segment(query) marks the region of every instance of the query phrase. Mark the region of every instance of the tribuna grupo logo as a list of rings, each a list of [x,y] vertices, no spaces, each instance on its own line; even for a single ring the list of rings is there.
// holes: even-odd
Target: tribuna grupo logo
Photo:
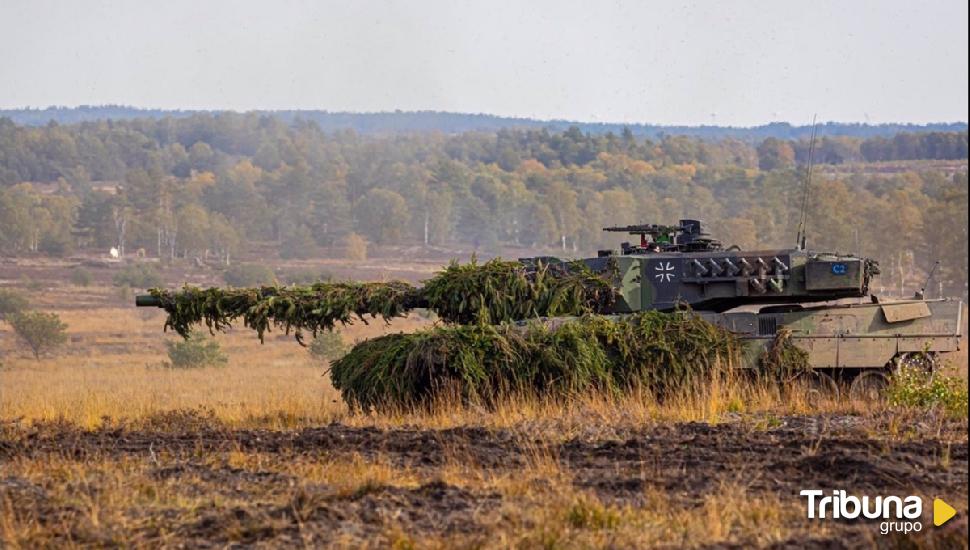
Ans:
[[[834,490],[827,494],[824,490],[802,490],[799,494],[807,499],[807,518],[812,519],[854,520],[861,518],[872,520],[880,520],[880,533],[887,534],[894,532],[907,533],[921,531],[923,526],[920,519],[923,511],[923,499],[917,496],[853,496],[842,490]],[[956,514],[956,510],[940,499],[935,499],[933,505],[934,525],[940,526]]]

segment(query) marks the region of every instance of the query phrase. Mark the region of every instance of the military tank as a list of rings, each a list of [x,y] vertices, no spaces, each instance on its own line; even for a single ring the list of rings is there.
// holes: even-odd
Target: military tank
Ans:
[[[800,371],[813,395],[826,394],[837,398],[844,389],[857,398],[874,398],[888,385],[891,375],[904,364],[932,370],[938,366],[940,354],[960,349],[962,301],[945,299],[882,300],[870,292],[873,279],[880,273],[877,261],[853,255],[807,250],[802,239],[799,246],[789,249],[743,250],[736,246],[726,248],[703,230],[702,221],[687,218],[674,225],[645,224],[603,228],[607,231],[625,233],[638,237],[638,242],[623,242],[618,250],[599,250],[597,257],[579,260],[593,273],[608,274],[615,298],[603,313],[617,316],[650,310],[667,311],[688,307],[706,320],[736,334],[742,343],[742,366],[756,370],[766,352],[771,352],[781,338],[807,353],[808,369]],[[529,270],[554,269],[561,263],[562,272],[568,272],[578,261],[545,256],[518,259]],[[404,295],[401,309],[429,307],[419,289]],[[163,306],[155,295],[135,297],[137,306]],[[553,325],[561,318],[545,319]]]
[[[639,237],[638,243],[623,242],[618,250],[600,250],[597,257],[583,260],[591,269],[601,271],[614,264],[620,293],[615,308],[617,315],[648,310],[670,311],[687,305],[707,320],[737,334],[744,345],[743,355],[748,366],[754,366],[782,330],[794,345],[808,353],[811,370],[805,374],[812,391],[837,396],[846,389],[857,398],[872,398],[888,385],[891,375],[903,364],[931,370],[938,366],[940,354],[959,350],[963,308],[961,300],[937,299],[883,300],[870,292],[871,280],[880,273],[876,260],[845,254],[812,251],[801,248],[742,251],[737,245],[724,249],[721,242],[706,233],[700,220],[684,219],[676,225],[646,224],[603,228],[609,232],[620,232]],[[553,257],[521,258],[524,264],[559,262]]]

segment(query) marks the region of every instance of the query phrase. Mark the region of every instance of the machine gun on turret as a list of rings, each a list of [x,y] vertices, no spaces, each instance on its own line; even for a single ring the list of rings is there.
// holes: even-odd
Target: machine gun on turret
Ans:
[[[704,231],[700,220],[684,219],[679,221],[679,225],[674,226],[654,224],[640,224],[624,226],[617,226],[602,228],[608,232],[620,232],[640,236],[640,245],[632,245],[628,242],[621,243],[621,251],[622,255],[639,254],[654,252],[692,252],[715,251],[721,250],[721,241],[712,238]],[[600,251],[600,256],[609,255],[612,251]]]

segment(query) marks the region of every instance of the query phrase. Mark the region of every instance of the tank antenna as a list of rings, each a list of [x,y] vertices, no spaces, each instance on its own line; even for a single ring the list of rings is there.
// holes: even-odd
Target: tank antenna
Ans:
[[[933,267],[927,276],[922,286],[917,294],[920,297],[925,296],[925,292],[926,288],[940,266],[941,262],[938,260],[934,263]]]
[[[810,143],[808,164],[806,177],[804,181],[802,202],[800,210],[798,226],[795,245],[797,249],[802,250],[806,249],[806,228],[807,208],[812,176],[814,159],[814,155],[817,133],[817,114],[813,116],[813,125]]]

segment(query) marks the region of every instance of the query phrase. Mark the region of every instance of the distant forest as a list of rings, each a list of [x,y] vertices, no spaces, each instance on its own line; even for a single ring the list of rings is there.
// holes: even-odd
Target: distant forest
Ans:
[[[564,131],[574,126],[584,133],[599,134],[613,133],[618,134],[627,128],[634,136],[658,139],[668,135],[682,135],[708,139],[734,138],[749,141],[759,141],[770,137],[787,140],[808,138],[812,131],[811,125],[796,126],[781,122],[747,128],[711,125],[697,126],[671,126],[643,124],[596,123],[560,120],[540,120],[479,114],[440,112],[435,111],[354,113],[313,110],[284,110],[280,111],[257,111],[253,114],[272,116],[286,123],[301,121],[313,122],[324,132],[351,130],[364,135],[419,132],[439,132],[454,134],[475,131],[493,132],[504,129],[547,129],[551,131]],[[145,109],[124,106],[106,105],[107,106],[53,107],[42,109],[0,109],[0,118],[5,117],[20,125],[41,126],[53,121],[59,124],[72,124],[102,120],[115,120],[181,118],[202,114],[216,115],[218,111],[193,111]],[[968,128],[965,122],[917,125],[913,124],[871,124],[831,122],[819,125],[818,135],[868,138],[877,136],[891,137],[900,132],[965,132]]]
[[[783,247],[793,245],[810,143],[801,130],[795,139],[735,137],[710,139],[670,134],[644,138],[628,127],[606,132],[569,128],[504,128],[496,131],[371,133],[352,129],[328,130],[316,121],[282,115],[225,113],[29,125],[0,117],[0,254],[65,256],[79,249],[142,251],[167,261],[201,258],[228,264],[252,250],[253,244],[272,245],[282,258],[309,258],[343,253],[366,242],[373,247],[408,245],[479,251],[484,256],[524,247],[573,257],[617,245],[616,236],[600,232],[603,226],[644,222],[672,223],[681,218],[701,218],[726,245]],[[937,259],[944,266],[936,276],[948,293],[967,296],[967,178],[968,134],[964,131],[909,131],[869,137],[821,136],[815,149],[816,173],[808,200],[808,242],[813,249],[861,253],[882,261],[880,284],[894,293],[913,293]]]

